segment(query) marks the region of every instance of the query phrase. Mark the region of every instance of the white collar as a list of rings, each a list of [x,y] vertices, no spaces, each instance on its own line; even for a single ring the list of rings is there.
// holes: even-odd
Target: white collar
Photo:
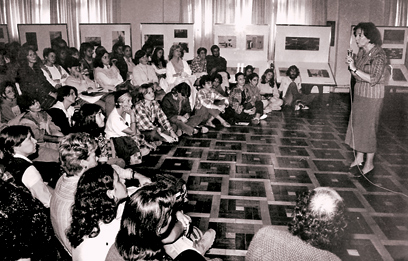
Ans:
[[[25,160],[31,163],[33,162],[25,156],[17,153],[15,153],[14,156],[14,158],[20,158]]]

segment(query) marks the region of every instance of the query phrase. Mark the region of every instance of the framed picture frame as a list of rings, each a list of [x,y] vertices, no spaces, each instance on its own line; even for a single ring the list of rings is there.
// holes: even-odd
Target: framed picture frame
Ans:
[[[189,23],[165,23],[161,24],[153,23],[141,23],[140,27],[142,46],[146,43],[148,43],[154,47],[152,48],[160,47],[164,49],[164,53],[166,58],[168,57],[170,48],[173,44],[178,44],[182,47],[184,51],[184,55],[183,59],[187,61],[193,59],[196,53],[196,50],[194,44],[194,35],[193,24]]]
[[[56,39],[60,38],[66,41],[69,47],[69,44],[67,24],[17,24],[20,42],[21,44],[28,43],[37,47],[37,54],[42,58],[42,53],[45,48],[51,47],[51,42]]]
[[[108,23],[110,24],[102,23],[94,23],[92,24],[79,24],[80,38],[80,43],[87,42],[91,42],[95,47],[100,45],[106,48],[107,52],[111,52],[113,45],[119,41],[121,41],[126,45],[131,46],[131,38],[132,40],[131,31],[131,23]]]
[[[7,24],[0,24],[0,48],[4,48],[5,46],[9,41],[9,37]]]

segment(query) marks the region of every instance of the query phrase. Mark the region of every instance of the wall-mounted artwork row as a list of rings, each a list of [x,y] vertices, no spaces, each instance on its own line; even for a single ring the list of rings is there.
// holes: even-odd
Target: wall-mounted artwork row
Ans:
[[[22,44],[27,43],[33,46],[37,49],[37,53],[42,59],[42,55],[44,48],[51,47],[53,42],[59,40],[57,39],[62,39],[66,41],[69,47],[68,33],[67,24],[17,24],[18,29],[20,42]]]
[[[131,23],[126,23],[106,24],[100,23],[102,24],[79,24],[80,36],[80,42],[91,42],[95,47],[100,46],[105,47],[107,51],[111,53],[113,45],[118,42],[122,42],[123,44],[131,46]]]
[[[164,49],[165,58],[168,59],[169,52],[170,48],[173,44],[177,44],[181,46],[184,51],[184,60],[189,60],[193,59],[196,53],[194,43],[193,24],[163,23],[165,24],[149,23],[142,23],[140,26],[140,30],[142,35],[141,39],[142,41],[141,45],[148,44],[155,48],[160,47]]]

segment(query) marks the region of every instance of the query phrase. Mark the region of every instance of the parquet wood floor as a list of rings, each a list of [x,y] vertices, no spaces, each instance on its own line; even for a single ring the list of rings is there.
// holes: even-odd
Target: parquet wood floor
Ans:
[[[186,210],[193,220],[194,225],[204,230],[211,228],[217,230],[217,238],[207,257],[219,257],[225,260],[245,260],[245,254],[253,236],[262,226],[269,225],[285,230],[287,222],[291,217],[297,192],[315,188],[319,186],[329,186],[335,188],[345,200],[348,210],[349,226],[344,248],[335,253],[343,260],[408,260],[408,197],[378,188],[363,178],[353,178],[347,171],[354,154],[344,142],[345,134],[348,122],[350,103],[348,94],[326,94],[322,97],[321,106],[315,105],[308,111],[295,112],[287,109],[269,114],[267,119],[263,120],[259,126],[235,126],[228,128],[217,127],[208,133],[190,137],[182,137],[178,145],[162,145],[159,150],[144,158],[144,163],[136,168],[141,172],[150,174],[158,172],[171,173],[186,180],[188,185],[189,203]],[[408,195],[408,118],[407,95],[390,94],[386,97],[380,125],[378,152],[376,156],[374,174],[369,177],[372,182],[395,191]]]

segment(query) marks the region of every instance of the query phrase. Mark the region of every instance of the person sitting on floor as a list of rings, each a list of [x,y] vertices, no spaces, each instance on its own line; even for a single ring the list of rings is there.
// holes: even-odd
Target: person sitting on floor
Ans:
[[[202,76],[207,74],[207,60],[206,62],[207,49],[203,47],[199,47],[197,51],[197,56],[193,58],[192,62],[191,63],[191,70],[194,75],[196,75],[197,79],[198,79]]]
[[[4,160],[6,162],[6,169],[14,178],[15,184],[26,188],[34,198],[38,199],[45,207],[49,208],[53,190],[53,189],[45,184],[41,175],[33,163],[28,157],[37,151],[36,145],[37,141],[33,138],[32,133],[30,128],[26,126],[20,126],[19,125],[6,127],[0,134],[0,149],[4,156]]]
[[[283,105],[283,100],[279,98],[280,94],[276,85],[276,83],[274,79],[274,70],[272,69],[267,69],[264,73],[261,78],[261,82],[258,86],[262,99],[262,100],[264,107],[264,113],[268,113],[272,111],[277,110],[277,111],[281,110],[281,106]]]
[[[222,86],[223,80],[221,75],[217,73],[211,77],[212,81],[212,88],[217,92],[223,96],[226,97],[228,97],[228,88]]]
[[[155,70],[156,74],[160,81],[163,77],[164,80],[166,77],[166,72],[167,60],[165,60],[164,55],[164,49],[160,47],[156,47],[151,57],[151,64]]]
[[[315,95],[311,94],[307,94],[303,93],[301,82],[300,72],[297,66],[293,65],[288,68],[286,72],[286,77],[282,77],[281,84],[279,89],[282,93],[282,97],[286,106],[294,106],[295,111],[301,110],[301,109],[305,110],[309,109],[309,106],[315,97]]]
[[[195,114],[191,115],[192,112],[188,97],[190,96],[190,86],[186,83],[180,83],[172,89],[172,91],[164,96],[161,105],[163,111],[166,115],[169,120],[172,124],[177,125],[172,129],[176,129],[176,133],[179,137],[184,133],[190,136],[197,133],[201,130],[202,133],[207,133],[209,129],[203,126],[197,128],[201,123],[207,119],[207,114],[204,114],[205,110],[198,110]]]
[[[94,72],[93,74],[94,66],[94,60],[93,56],[94,52],[94,47],[91,43],[87,42],[83,42],[80,46],[80,57],[81,69],[86,76],[90,78],[88,79],[94,80]]]
[[[138,130],[145,136],[146,141],[151,142],[161,141],[165,141],[169,143],[178,142],[178,138],[166,116],[159,104],[155,99],[153,87],[150,85],[142,85],[139,90],[139,101],[135,104],[135,108],[136,114],[135,119],[137,126]]]
[[[132,106],[132,98],[127,90],[116,91],[114,95],[115,107],[110,114],[106,123],[105,132],[107,138],[112,140],[118,157],[124,159],[126,163],[132,165],[141,163],[141,157],[146,155],[150,152],[150,148],[154,149],[155,147],[140,147],[143,145],[149,146],[141,136],[137,127],[136,114]]]
[[[249,83],[249,79],[248,76],[252,74],[252,72],[253,74],[255,69],[252,65],[248,65],[244,68],[243,72],[245,77],[246,82],[245,80],[246,85],[247,84]]]
[[[226,118],[230,120],[230,123],[234,124],[240,122],[244,122],[246,123],[252,120],[252,123],[255,125],[259,124],[260,115],[262,115],[263,111],[263,104],[260,100],[260,96],[259,91],[256,86],[255,88],[245,84],[245,78],[243,73],[240,72],[235,75],[235,77],[237,84],[235,88],[233,88],[228,98],[231,106],[226,109]],[[255,85],[258,79],[257,74],[251,74],[254,78]],[[253,105],[251,101],[255,103]],[[259,96],[257,99],[257,94]]]
[[[64,83],[68,77],[68,73],[66,71],[61,65],[57,64],[56,63],[56,53],[53,49],[49,48],[45,48],[43,52],[44,62],[44,63],[41,67],[43,73],[47,80],[53,87],[57,89],[64,85]]]
[[[288,225],[289,231],[278,230],[270,226],[264,227],[257,232],[251,242],[246,255],[246,260],[251,261],[288,260],[317,260],[326,261],[331,260],[340,261],[339,257],[328,251],[333,251],[342,243],[342,239],[344,235],[344,230],[347,225],[345,217],[345,206],[344,201],[338,193],[334,189],[326,187],[319,187],[310,192],[304,192],[298,197],[291,221]]]
[[[207,120],[205,125],[210,127],[215,128],[215,125],[213,124],[213,120],[216,119],[225,127],[231,127],[229,123],[224,120],[220,115],[221,112],[224,112],[226,107],[228,107],[229,103],[228,99],[212,89],[212,83],[210,75],[203,75],[200,80],[200,86],[203,88],[198,91],[196,101],[195,110],[199,110],[203,107],[207,109],[210,115]]]

